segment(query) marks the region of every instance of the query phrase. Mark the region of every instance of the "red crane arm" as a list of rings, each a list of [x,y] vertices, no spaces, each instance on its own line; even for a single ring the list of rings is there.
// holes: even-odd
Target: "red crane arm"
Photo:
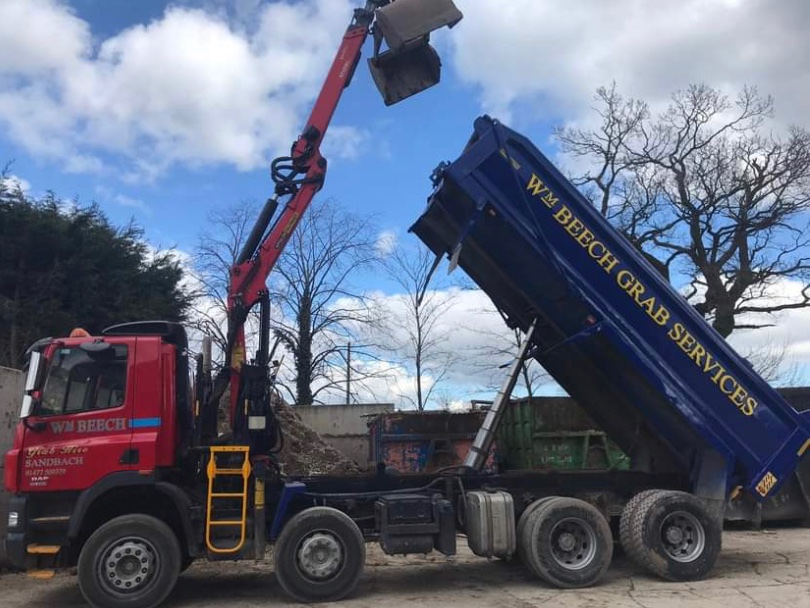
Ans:
[[[229,293],[231,299],[240,298],[242,305],[249,308],[258,301],[265,289],[265,282],[288,240],[314,196],[322,187],[326,173],[326,160],[321,156],[320,146],[342,95],[359,61],[361,49],[368,34],[368,28],[364,25],[350,27],[345,36],[304,131],[294,145],[291,159],[298,169],[305,170],[303,184],[287,205],[273,229],[257,248],[255,256],[233,267]]]
[[[230,355],[231,385],[231,421],[233,422],[238,395],[240,366],[245,360],[244,324],[248,311],[267,295],[266,281],[288,241],[314,197],[323,185],[328,164],[320,152],[320,147],[344,90],[349,84],[359,62],[362,48],[369,34],[375,2],[369,2],[366,8],[357,10],[352,24],[346,32],[304,130],[292,147],[291,157],[276,160],[273,164],[274,179],[277,183],[276,196],[272,202],[274,207],[279,196],[292,196],[268,234],[256,242],[255,248],[249,244],[231,270],[228,301],[229,331],[232,345]],[[257,238],[264,234],[266,226],[257,224]]]

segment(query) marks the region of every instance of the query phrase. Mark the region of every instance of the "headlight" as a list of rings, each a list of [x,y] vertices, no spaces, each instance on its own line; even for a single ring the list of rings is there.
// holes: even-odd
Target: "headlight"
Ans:
[[[8,528],[10,529],[14,528],[18,525],[19,521],[19,513],[13,511],[8,513]]]

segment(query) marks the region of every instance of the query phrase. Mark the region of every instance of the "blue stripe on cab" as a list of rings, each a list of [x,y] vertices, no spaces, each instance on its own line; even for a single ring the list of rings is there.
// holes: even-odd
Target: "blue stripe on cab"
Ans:
[[[152,428],[161,426],[161,418],[140,418],[138,419],[130,419],[130,427],[133,429]]]

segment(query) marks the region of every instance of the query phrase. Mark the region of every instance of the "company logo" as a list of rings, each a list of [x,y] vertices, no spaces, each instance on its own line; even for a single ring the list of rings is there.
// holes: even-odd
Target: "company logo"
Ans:
[[[667,337],[718,387],[743,415],[752,417],[759,404],[740,383],[694,335],[689,332],[684,324],[673,321],[671,312],[643,282],[624,266],[622,262],[586,225],[569,207],[561,203],[559,198],[539,176],[533,173],[525,189],[551,211],[551,216],[560,226],[586,253],[593,261],[615,280],[616,285],[629,296],[634,303],[645,312],[653,323],[667,332]]]
[[[69,433],[77,433],[81,434],[98,433],[120,431],[126,430],[128,427],[126,418],[106,418],[102,419],[92,419],[55,421],[50,423],[51,431],[56,434]]]

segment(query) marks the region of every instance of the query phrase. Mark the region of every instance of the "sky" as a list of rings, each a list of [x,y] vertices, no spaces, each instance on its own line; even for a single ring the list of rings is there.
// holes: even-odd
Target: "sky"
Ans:
[[[115,224],[135,219],[155,247],[192,252],[210,211],[247,200],[262,201],[273,192],[268,170],[270,159],[287,152],[306,118],[358,0],[0,0],[0,164],[12,161],[11,174],[35,197],[49,190],[84,203],[97,202]],[[455,0],[466,17],[454,30],[443,30],[433,37],[444,61],[442,84],[396,106],[385,107],[362,63],[338,110],[323,147],[330,167],[323,193],[358,215],[373,217],[386,243],[416,244],[407,230],[423,209],[430,190],[429,175],[438,162],[457,158],[478,115],[488,113],[527,135],[543,150],[556,154],[550,130],[555,126],[592,123],[594,89],[615,81],[621,93],[646,99],[653,108],[663,107],[672,91],[702,81],[732,94],[748,84],[775,98],[777,131],[791,124],[810,126],[810,36],[810,4],[804,0],[580,0],[574,3],[555,0]],[[763,343],[785,343],[802,370],[810,359],[810,315],[800,311],[783,315],[771,331],[735,336],[741,349],[759,349]],[[455,298],[454,319],[464,326],[488,301],[481,293]],[[450,383],[455,395],[474,395],[476,372],[469,368]],[[396,299],[392,284],[368,278],[367,288]],[[412,386],[410,371],[404,368],[394,382]],[[458,332],[465,344],[478,339]],[[496,331],[498,319],[486,318]]]

